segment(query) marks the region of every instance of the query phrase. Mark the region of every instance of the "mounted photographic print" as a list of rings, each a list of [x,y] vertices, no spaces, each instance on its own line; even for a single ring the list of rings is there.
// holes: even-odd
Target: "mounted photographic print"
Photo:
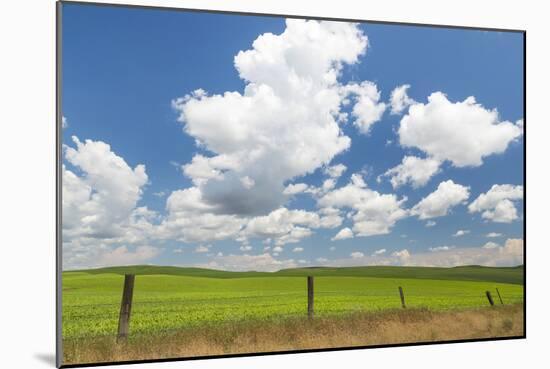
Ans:
[[[59,2],[58,15],[58,366],[70,366],[312,351],[525,337],[525,143],[524,60],[525,32],[336,19],[65,2]]]

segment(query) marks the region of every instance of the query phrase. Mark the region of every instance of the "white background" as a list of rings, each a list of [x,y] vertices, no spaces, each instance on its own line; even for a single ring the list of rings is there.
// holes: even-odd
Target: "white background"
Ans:
[[[544,7],[545,1],[442,0],[325,1],[271,0],[256,1],[236,0],[171,0],[127,0],[135,4],[160,5],[182,7],[424,23],[522,29],[527,30],[527,210],[527,287],[528,315],[526,340],[346,351],[135,365],[130,368],[278,368],[333,367],[362,368],[376,366],[410,368],[493,368],[542,367],[548,360],[544,351],[548,348],[549,316],[550,309],[547,284],[549,259],[547,229],[550,184],[548,179],[550,135],[548,115],[550,50],[547,25],[550,14]],[[55,2],[51,0],[12,0],[0,2],[0,185],[0,253],[2,260],[0,271],[0,366],[7,368],[53,368],[55,347],[55,29]]]

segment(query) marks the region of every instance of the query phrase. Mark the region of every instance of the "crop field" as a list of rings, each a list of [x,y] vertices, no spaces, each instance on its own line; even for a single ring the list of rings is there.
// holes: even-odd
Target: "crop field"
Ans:
[[[142,266],[63,272],[63,318],[62,330],[64,340],[111,336],[116,336],[124,273],[136,273],[130,328],[130,337],[135,336],[175,332],[182,329],[205,328],[227,323],[250,322],[270,324],[274,322],[307,317],[307,304],[306,275],[315,275],[315,317],[320,319],[350,315],[365,312],[377,313],[402,308],[397,286],[403,287],[407,309],[424,309],[443,312],[476,308],[489,308],[485,291],[491,291],[496,304],[500,305],[496,289],[497,287],[506,305],[523,303],[523,268],[488,268],[478,267],[444,268],[371,267],[355,268],[322,268],[285,270],[275,273],[246,273],[224,272],[190,268],[170,268]]]

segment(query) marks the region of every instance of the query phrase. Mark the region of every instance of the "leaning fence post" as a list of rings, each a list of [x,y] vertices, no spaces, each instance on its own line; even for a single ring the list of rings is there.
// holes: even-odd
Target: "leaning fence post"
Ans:
[[[314,277],[312,276],[307,276],[307,285],[308,305],[307,309],[308,311],[308,317],[309,319],[313,318],[314,312]]]
[[[494,306],[494,302],[492,297],[490,291],[486,291],[486,295],[489,302],[491,306]]]
[[[401,301],[402,307],[402,308],[406,308],[405,301],[405,299],[402,287],[400,286],[398,287]]]
[[[129,331],[129,326],[132,303],[134,285],[135,275],[133,274],[126,274],[124,280],[124,284],[120,311],[118,329],[117,342],[121,340],[125,340],[127,338]]]
[[[496,290],[496,291],[500,301],[501,305],[503,305],[503,301],[502,299],[499,291],[497,287]]]

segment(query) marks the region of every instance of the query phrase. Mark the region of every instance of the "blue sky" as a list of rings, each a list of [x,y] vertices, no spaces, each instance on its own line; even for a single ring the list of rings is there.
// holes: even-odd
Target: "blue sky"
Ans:
[[[70,189],[64,176],[64,224],[65,268],[141,263],[175,265],[199,265],[225,269],[274,269],[303,265],[409,264],[414,265],[454,265],[460,262],[510,266],[522,260],[523,232],[523,80],[523,34],[517,33],[374,24],[344,25],[356,33],[345,50],[339,50],[340,28],[321,33],[327,40],[315,39],[300,47],[302,33],[316,36],[319,29],[300,24],[289,30],[283,18],[63,4],[63,114],[68,124],[63,130],[65,149],[64,165],[78,184]],[[292,52],[283,55],[290,71],[308,63],[298,83],[319,83],[320,88],[339,95],[338,112],[348,114],[347,119],[320,118],[319,124],[333,124],[349,142],[349,147],[336,149],[332,155],[321,149],[322,164],[313,150],[311,161],[298,168],[283,157],[298,159],[298,146],[311,144],[285,136],[272,140],[288,146],[282,159],[269,160],[281,147],[255,161],[227,168],[211,165],[210,171],[220,171],[222,179],[197,177],[185,172],[182,166],[189,165],[196,154],[208,157],[250,158],[254,150],[237,152],[224,146],[223,134],[232,119],[215,110],[233,111],[225,91],[236,91],[242,94],[246,85],[267,86],[279,102],[293,102],[301,95],[305,117],[316,117],[310,98],[270,78],[284,72],[265,62],[265,56],[280,58],[278,46],[287,41]],[[353,190],[366,196],[394,196],[392,204],[405,213],[374,209],[367,203],[350,206],[348,200],[330,201],[330,194],[348,186],[353,173],[361,177],[365,185],[356,181]],[[405,182],[393,187],[388,170],[398,167],[405,156],[436,160],[437,170],[420,183],[403,176]],[[291,107],[275,120],[252,109],[234,113],[235,118],[265,127],[269,124],[282,124],[270,134],[298,127]],[[438,189],[438,184],[448,181],[455,185],[452,190],[468,189],[451,204],[427,204],[438,208],[414,207]],[[245,185],[238,188],[246,198],[265,197],[267,205],[249,211],[232,213],[235,177]],[[300,211],[309,219],[270,224],[271,218],[254,228],[250,222],[281,208]],[[204,197],[194,210],[178,207],[187,200],[182,199],[170,208],[167,204],[172,193],[194,187]],[[275,183],[272,191],[254,190],[268,177],[285,185],[303,183],[311,190],[284,197]],[[328,167],[343,163],[346,169],[330,190],[321,192]],[[207,218],[227,224],[225,217],[235,222],[236,229],[209,238]],[[337,82],[324,82],[308,71],[319,67],[337,70]],[[325,41],[328,65],[304,53]],[[337,214],[330,226],[315,224],[324,217],[322,210],[328,202]],[[277,40],[267,40],[264,49],[253,47],[254,39],[271,32]],[[243,58],[237,71],[234,59],[240,50],[255,53],[257,60]],[[290,166],[291,178],[269,172],[269,166]],[[99,167],[119,161],[124,161],[122,172],[102,171]],[[366,231],[358,224],[378,216],[379,212],[385,212],[373,227]],[[109,198],[118,190],[125,199],[115,211]],[[343,228],[350,228],[353,238],[330,240]],[[205,222],[180,226],[185,220],[205,217]],[[402,85],[411,85],[399,96],[391,91]],[[428,101],[428,96],[439,91],[445,98]],[[273,226],[298,231],[291,237]],[[400,112],[393,114],[391,109],[401,101],[404,105]],[[200,237],[191,234],[202,226],[206,230]],[[144,164],[146,178],[134,169]],[[208,92],[206,98],[192,92],[198,89]],[[354,106],[367,106],[354,116]],[[441,132],[436,138],[426,138],[430,132]],[[460,104],[473,95],[476,102]],[[107,151],[93,143],[111,145]],[[457,151],[447,154],[446,143]],[[196,210],[203,205],[214,211]],[[405,120],[411,129],[405,133]],[[484,193],[485,199],[473,204]],[[80,146],[71,137],[79,137]]]

